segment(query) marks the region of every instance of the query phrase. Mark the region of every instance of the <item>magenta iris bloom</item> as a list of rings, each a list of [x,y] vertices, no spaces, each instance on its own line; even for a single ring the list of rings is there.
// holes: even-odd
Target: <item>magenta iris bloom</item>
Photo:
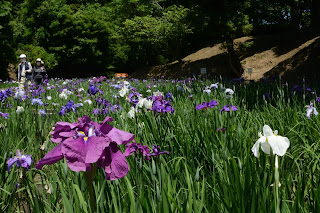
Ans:
[[[149,157],[150,151],[150,150],[148,146],[142,145],[142,143],[136,143],[134,140],[133,143],[127,144],[126,147],[125,154],[124,152],[125,157],[126,157],[130,156],[134,154],[141,154],[141,155],[146,157],[146,160],[150,160],[150,155]]]
[[[220,127],[222,128],[217,128],[217,131],[221,131],[223,134],[226,130],[226,128]]]
[[[97,167],[104,167],[106,174],[106,179],[113,180],[124,177],[129,172],[129,167],[124,155],[121,152],[118,145],[126,144],[134,139],[134,134],[117,129],[107,123],[113,121],[112,117],[107,117],[99,124],[96,122],[91,121],[91,119],[86,115],[78,119],[78,122],[71,123],[63,122],[58,122],[55,127],[54,131],[51,133],[53,137],[51,139],[54,143],[60,143],[35,165],[37,169],[41,169],[43,165],[51,165],[65,158],[70,169],[77,172],[80,171],[91,171],[91,163],[97,163]]]
[[[29,170],[33,161],[31,155],[26,155],[24,152],[21,154],[20,150],[17,150],[17,154],[14,158],[10,158],[7,162],[7,171],[10,172],[10,169],[15,163],[17,167],[21,167],[26,168],[27,172]]]

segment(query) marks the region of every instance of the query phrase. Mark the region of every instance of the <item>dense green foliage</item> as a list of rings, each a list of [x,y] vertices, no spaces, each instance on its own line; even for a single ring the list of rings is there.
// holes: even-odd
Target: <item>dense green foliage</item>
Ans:
[[[320,7],[316,0],[288,0],[284,1],[274,0],[269,1],[255,0],[242,0],[238,1],[224,0],[175,1],[169,0],[114,0],[104,1],[94,0],[86,1],[76,0],[72,1],[66,0],[35,0],[5,1],[1,0],[1,19],[0,28],[1,50],[1,67],[4,71],[9,62],[16,63],[19,53],[24,52],[29,56],[28,60],[33,62],[38,57],[42,57],[46,63],[48,70],[61,69],[67,65],[93,65],[103,72],[120,70],[130,72],[137,68],[161,64],[174,60],[180,60],[183,56],[209,42],[218,41],[226,41],[231,58],[234,59],[232,40],[237,37],[251,33],[261,33],[272,32],[291,28],[306,29],[312,26],[317,30],[320,11]],[[236,58],[234,66],[240,68]],[[16,57],[12,56],[15,51]]]
[[[188,82],[184,85],[185,90],[178,89],[182,82],[172,83],[171,81],[132,81],[131,83],[145,98],[151,93],[147,92],[147,85],[154,85],[151,89],[153,91],[172,92],[175,114],[158,114],[142,110],[134,119],[127,118],[126,114],[130,110],[131,104],[126,101],[126,97],[116,99],[112,96],[119,93],[113,86],[117,82],[102,82],[96,86],[104,92],[103,97],[111,101],[111,104],[119,103],[124,111],[110,112],[109,116],[115,119],[111,124],[120,129],[134,133],[136,141],[150,146],[155,143],[171,153],[148,161],[140,156],[131,156],[127,158],[130,168],[128,175],[122,179],[116,181],[106,181],[103,169],[100,167],[94,181],[97,212],[275,212],[274,157],[261,152],[259,158],[255,158],[250,149],[258,139],[258,133],[265,123],[278,130],[279,134],[289,138],[291,145],[283,157],[279,157],[280,188],[279,195],[281,212],[319,212],[320,199],[318,190],[320,186],[319,152],[320,152],[319,139],[320,138],[320,116],[313,116],[309,120],[305,114],[305,105],[317,97],[308,90],[291,92],[292,85],[273,82],[267,84],[262,82],[242,85],[219,84],[219,88],[210,93],[204,93],[202,89],[214,82],[194,81],[191,88]],[[84,172],[72,172],[64,160],[53,165],[46,166],[42,170],[36,170],[33,163],[29,172],[24,173],[22,179],[20,178],[19,168],[12,167],[10,173],[7,172],[7,159],[11,151],[14,155],[16,149],[24,149],[27,154],[32,154],[35,163],[58,144],[52,143],[49,139],[51,129],[57,121],[75,122],[77,118],[87,114],[95,121],[101,122],[105,116],[91,114],[95,107],[94,100],[100,93],[93,97],[85,95],[88,87],[88,81],[80,82],[76,79],[65,84],[63,81],[50,81],[50,84],[57,87],[41,94],[42,100],[50,104],[47,106],[31,105],[31,98],[23,101],[14,100],[13,96],[0,105],[3,110],[9,101],[13,107],[6,110],[10,116],[7,120],[0,118],[3,125],[0,130],[2,148],[0,149],[0,212],[33,210],[34,212],[90,212],[88,188],[84,178]],[[75,94],[69,96],[75,103],[79,103],[83,95],[86,98],[81,101],[85,104],[76,113],[71,111],[64,118],[57,115],[61,105],[65,105],[68,100],[60,99],[56,90],[58,88],[69,88],[72,91],[82,87],[85,89],[79,96]],[[204,110],[195,110],[195,106],[205,101],[217,100],[218,106]],[[224,104],[238,105],[239,111],[218,113]],[[232,98],[226,98],[225,87],[231,87],[235,92]],[[47,108],[47,115],[44,116],[37,115],[37,110]],[[25,111],[19,115],[16,112],[17,106],[23,106]],[[82,101],[90,98],[94,102],[90,105]],[[217,128],[226,128],[225,132],[217,131]],[[264,94],[268,92],[272,95],[265,98]],[[52,96],[51,100],[45,100],[45,97]],[[311,87],[312,92],[320,88]],[[43,143],[45,151],[39,149]],[[2,86],[12,87],[12,84],[6,84]],[[48,109],[53,109],[53,114],[50,114]],[[61,104],[54,107],[53,102]],[[319,108],[317,101],[314,106]]]

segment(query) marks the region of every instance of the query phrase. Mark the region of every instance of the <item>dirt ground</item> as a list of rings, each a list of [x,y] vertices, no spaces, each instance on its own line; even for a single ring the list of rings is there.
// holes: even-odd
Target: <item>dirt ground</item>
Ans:
[[[320,79],[320,35],[309,35],[299,32],[288,32],[279,34],[262,36],[250,36],[239,38],[234,40],[236,50],[241,62],[244,72],[242,75],[243,78],[257,81],[265,77],[275,76],[276,77],[281,76],[283,80],[298,79]],[[170,78],[174,78],[189,77],[200,74],[200,68],[206,68],[209,76],[221,76],[230,78],[235,77],[231,70],[228,59],[227,51],[220,42],[219,44],[205,47],[183,58],[181,63],[177,61],[164,65],[141,69],[136,71],[132,77],[143,78],[156,78],[163,76]],[[248,68],[252,68],[253,72],[250,76],[248,73]]]

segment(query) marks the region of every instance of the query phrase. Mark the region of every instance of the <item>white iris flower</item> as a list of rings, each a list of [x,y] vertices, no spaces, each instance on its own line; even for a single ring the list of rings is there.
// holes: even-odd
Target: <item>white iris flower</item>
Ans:
[[[260,138],[257,141],[254,145],[251,150],[255,156],[255,157],[259,158],[259,151],[260,145],[263,152],[267,154],[270,154],[271,149],[272,150],[274,155],[283,156],[290,145],[290,142],[288,138],[277,135],[279,131],[275,130],[274,133],[271,128],[267,125],[264,125],[263,130],[263,136],[260,131],[258,134]]]

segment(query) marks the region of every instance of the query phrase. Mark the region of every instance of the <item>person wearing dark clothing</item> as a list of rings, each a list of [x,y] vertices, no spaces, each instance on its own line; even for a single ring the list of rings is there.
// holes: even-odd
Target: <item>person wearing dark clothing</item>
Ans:
[[[42,84],[43,81],[46,75],[47,75],[46,72],[45,67],[40,63],[42,62],[40,58],[39,57],[36,61],[36,64],[33,70],[32,77],[33,75],[33,79],[36,85],[38,85]]]

